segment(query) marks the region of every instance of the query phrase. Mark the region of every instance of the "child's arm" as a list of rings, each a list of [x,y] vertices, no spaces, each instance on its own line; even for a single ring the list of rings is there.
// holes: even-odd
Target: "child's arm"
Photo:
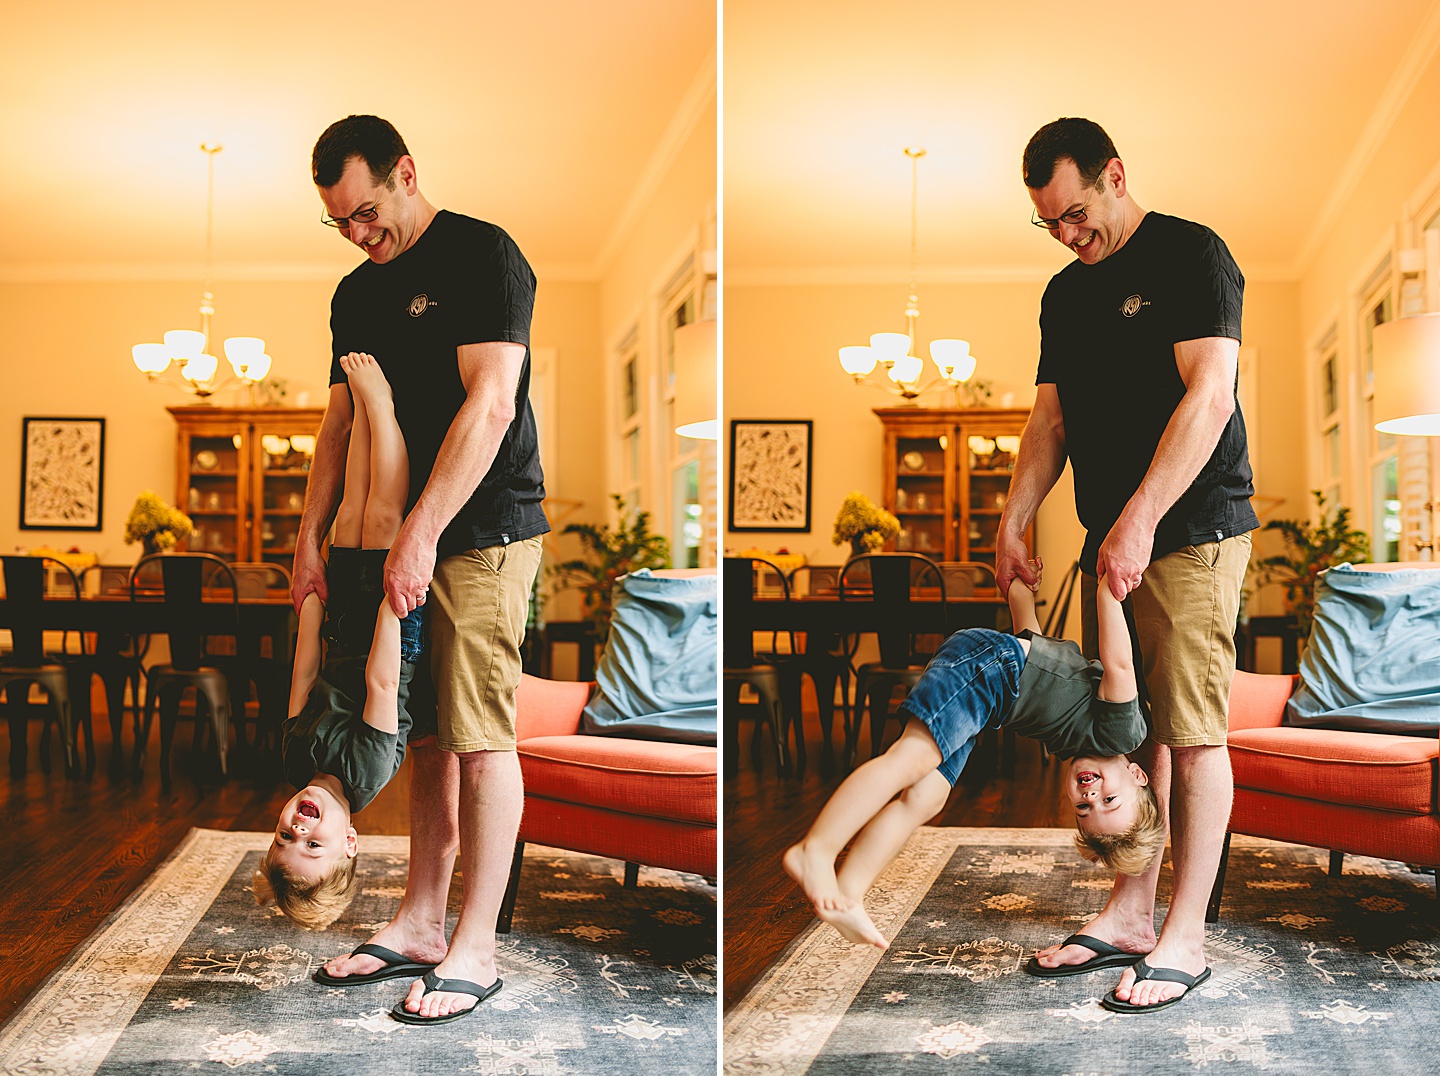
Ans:
[[[301,712],[320,670],[321,658],[321,629],[324,616],[324,607],[317,593],[313,591],[306,595],[301,607],[292,675],[292,681],[287,716],[295,716]]]
[[[1014,631],[1029,630],[1036,634],[1041,634],[1041,629],[1036,612],[1035,591],[1025,584],[1018,575],[1012,579],[1007,595]],[[1036,574],[1036,589],[1038,589],[1042,564],[1038,558],[1030,563]]]
[[[363,721],[380,732],[398,734],[398,684],[400,672],[401,633],[399,620],[387,601],[382,601],[377,614],[376,626],[366,668],[367,694],[362,716]]]
[[[1100,697],[1107,702],[1127,702],[1137,696],[1138,692],[1134,669],[1132,644],[1121,603],[1115,598],[1108,585],[1108,578],[1102,575],[1097,586],[1097,617],[1099,652],[1104,671],[1099,691]]]

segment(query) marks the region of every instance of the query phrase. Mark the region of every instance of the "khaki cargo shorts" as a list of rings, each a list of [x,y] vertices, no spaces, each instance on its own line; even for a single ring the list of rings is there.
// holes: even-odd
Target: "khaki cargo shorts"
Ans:
[[[540,566],[542,539],[537,537],[449,556],[436,565],[426,604],[429,649],[420,664],[428,662],[429,677],[416,676],[411,698],[412,740],[437,734],[437,747],[452,752],[515,751],[515,694],[522,672],[521,646],[524,640],[531,593]]]
[[[1124,603],[1128,622],[1139,652],[1137,667],[1143,670],[1142,697],[1149,700],[1153,740],[1172,747],[1226,744],[1229,694],[1235,666],[1235,630],[1241,591],[1251,549],[1250,535],[1243,534],[1220,541],[1185,547],[1156,560],[1145,570],[1141,584]],[[1086,656],[1096,657],[1096,579],[1088,574],[1082,580],[1082,628]]]

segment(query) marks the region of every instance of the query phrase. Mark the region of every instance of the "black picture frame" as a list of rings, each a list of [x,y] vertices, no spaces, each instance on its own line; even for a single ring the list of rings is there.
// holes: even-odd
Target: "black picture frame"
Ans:
[[[19,518],[20,530],[73,531],[98,531],[103,529],[105,418],[28,416],[22,418],[21,471]]]
[[[732,420],[730,424],[728,527],[733,532],[809,532],[811,528],[811,506],[813,467],[813,420]]]

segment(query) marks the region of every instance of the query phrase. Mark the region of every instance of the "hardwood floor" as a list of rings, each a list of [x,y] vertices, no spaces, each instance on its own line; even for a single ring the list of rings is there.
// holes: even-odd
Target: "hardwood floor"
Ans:
[[[102,695],[96,690],[94,725],[99,764],[90,780],[66,780],[59,757],[58,734],[51,746],[52,773],[39,770],[39,720],[29,723],[29,772],[17,781],[4,772],[3,839],[0,843],[0,950],[6,957],[0,983],[0,1027],[8,1020],[31,993],[66,960],[72,949],[106,920],[182,840],[191,827],[269,831],[293,790],[278,774],[259,776],[233,763],[231,780],[218,787],[201,787],[188,771],[192,724],[182,721],[175,738],[172,792],[161,792],[158,765],[158,727],[152,732],[142,781],[107,776],[112,744]],[[362,835],[369,833],[408,834],[408,797],[410,766],[408,759],[397,776],[355,820]],[[128,713],[124,738],[127,760],[133,747]]]
[[[749,721],[742,724],[740,772],[723,782],[724,1004],[726,1011],[741,998],[799,934],[813,922],[813,911],[779,864],[784,849],[800,839],[845,774],[822,777],[819,766],[822,750],[818,719],[807,686],[805,721],[809,764],[803,776],[777,777],[772,750],[762,750],[759,773],[753,760]],[[1005,741],[1007,764],[1014,744],[1014,769],[999,765],[996,734],[990,732],[975,749],[943,812],[930,824],[947,826],[1056,827],[1072,824],[1060,814],[1058,763],[1042,765],[1039,744],[1026,738],[1012,737]],[[861,728],[861,761],[868,756],[869,726]],[[886,743],[896,734],[898,723],[891,721]],[[838,712],[835,723],[837,741],[843,739]]]

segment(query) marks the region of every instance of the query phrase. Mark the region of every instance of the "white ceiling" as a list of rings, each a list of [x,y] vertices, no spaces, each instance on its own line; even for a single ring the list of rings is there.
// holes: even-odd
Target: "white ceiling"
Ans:
[[[920,144],[930,152],[920,165],[920,262],[926,279],[1047,275],[1070,259],[1066,251],[1028,221],[1031,205],[1020,179],[1020,155],[1034,129],[1061,115],[1086,115],[1106,127],[1125,161],[1132,192],[1142,206],[1199,220],[1218,230],[1250,276],[1296,277],[1326,228],[1327,215],[1351,184],[1440,38],[1440,12],[1433,0],[1120,0],[1102,5],[1036,0],[1024,4],[945,0],[893,4],[870,0],[726,0],[724,7],[724,258],[730,281],[873,279],[879,271],[903,273],[909,256],[910,165],[902,148]]]
[[[6,3],[0,21],[0,144],[10,146],[5,221],[0,233],[0,278],[139,276],[191,271],[203,260],[206,169],[202,140],[226,146],[216,160],[215,253],[218,275],[327,273],[357,263],[356,253],[317,221],[321,207],[309,177],[309,152],[323,127],[351,112],[375,112],[395,122],[416,159],[422,188],[432,202],[498,222],[511,231],[536,267],[558,275],[593,276],[679,127],[699,114],[714,79],[715,7],[713,0],[419,0],[406,4],[354,0],[344,5],[254,0],[242,5],[173,0]]]

